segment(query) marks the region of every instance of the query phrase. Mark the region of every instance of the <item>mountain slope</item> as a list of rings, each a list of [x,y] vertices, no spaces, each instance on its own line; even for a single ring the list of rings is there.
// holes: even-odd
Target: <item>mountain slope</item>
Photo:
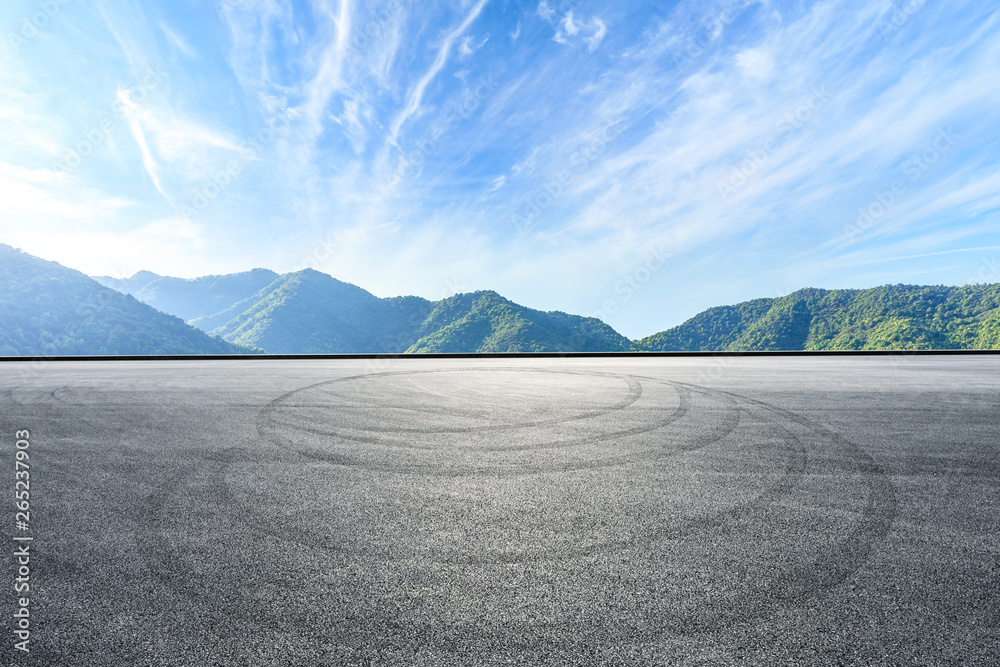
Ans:
[[[226,322],[211,331],[239,344],[261,347],[271,353],[528,352],[595,351],[618,351],[632,349],[632,343],[599,320],[557,312],[545,313],[514,304],[492,291],[461,294],[434,303],[415,296],[381,299],[356,286],[339,281],[326,274],[309,269],[281,276],[253,297],[212,318],[195,320],[195,324]]]
[[[337,280],[326,274],[310,269],[282,275],[251,298],[212,320],[228,319],[213,332],[240,344],[260,347],[271,353],[353,353],[402,352],[416,340],[414,334],[430,310],[430,302],[416,297],[399,297],[392,299],[381,299],[354,285]]]
[[[181,319],[161,312],[127,295],[101,285],[82,273],[32,256],[6,245],[0,245],[0,356],[197,354],[227,354],[251,352],[185,324]]]
[[[456,295],[435,303],[433,310],[418,331],[420,338],[406,351],[411,352],[450,352],[461,353],[484,352],[562,352],[585,351],[624,351],[633,349],[630,341],[596,318],[586,318],[559,312],[543,312],[520,306],[491,291],[481,291],[473,293]]]
[[[988,349],[1000,347],[1000,284],[951,287],[896,285],[860,290],[803,289],[781,298],[762,299],[706,310],[680,325],[636,342],[637,348],[650,351],[667,350],[695,351],[748,350]]]
[[[141,271],[127,279],[116,279],[105,276],[93,277],[101,284],[131,295],[157,309],[180,317],[189,323],[198,318],[205,318],[226,310],[257,293],[276,279],[279,274],[266,269],[255,269],[246,272],[222,275],[212,275],[191,279],[185,279],[158,275],[148,271]]]

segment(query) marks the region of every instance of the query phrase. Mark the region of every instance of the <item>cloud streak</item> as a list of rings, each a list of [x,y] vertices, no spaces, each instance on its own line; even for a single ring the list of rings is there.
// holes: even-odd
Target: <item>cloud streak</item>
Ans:
[[[418,81],[410,94],[406,105],[393,122],[387,141],[387,145],[396,145],[402,126],[420,109],[427,86],[438,74],[445,65],[454,43],[478,17],[488,0],[479,0],[458,26],[447,35],[438,50],[436,58],[431,66]]]
[[[123,106],[130,131],[142,155],[142,164],[157,191],[168,201],[172,201],[170,197],[166,192],[160,182],[159,168],[146,140],[145,134],[139,119],[138,105],[131,101],[126,91],[121,91],[117,99]]]

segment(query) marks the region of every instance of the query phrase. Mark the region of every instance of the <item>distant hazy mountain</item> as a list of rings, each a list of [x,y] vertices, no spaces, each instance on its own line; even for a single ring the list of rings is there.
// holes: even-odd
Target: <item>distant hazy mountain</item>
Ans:
[[[1000,284],[952,287],[895,285],[861,290],[804,289],[780,298],[757,299],[735,305],[710,308],[678,326],[636,342],[638,348],[644,350],[716,351],[722,350],[818,350],[947,349],[1000,349]]]
[[[101,285],[82,273],[32,256],[6,245],[0,245],[0,356],[197,354],[227,354],[252,351],[209,336],[175,316],[166,314],[127,295]]]
[[[280,276],[251,298],[215,317],[194,322],[207,326],[223,321],[213,332],[240,344],[257,346],[271,353],[334,353],[403,352],[416,340],[415,333],[431,310],[431,302],[417,297],[401,297],[381,299],[354,285],[337,280],[326,274],[310,269]]]
[[[195,319],[208,317],[226,310],[260,291],[278,277],[277,273],[264,269],[254,269],[247,272],[223,275],[212,275],[191,279],[185,279],[158,275],[148,271],[141,271],[129,278],[117,279],[105,276],[93,277],[101,284],[131,295],[139,300],[160,310],[180,317],[189,323]]]

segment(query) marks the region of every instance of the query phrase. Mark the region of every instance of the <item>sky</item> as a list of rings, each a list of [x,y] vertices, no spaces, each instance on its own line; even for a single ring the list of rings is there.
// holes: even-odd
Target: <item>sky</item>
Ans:
[[[315,268],[383,297],[410,293],[432,299],[487,288],[528,307],[599,317],[629,338],[643,337],[678,324],[708,307],[787,294],[802,287],[863,288],[886,284],[958,284],[1000,281],[1000,9],[995,2],[864,1],[794,2],[731,0],[712,2],[429,0],[421,2],[227,0],[6,0],[0,17],[0,241],[92,275],[126,277],[142,269],[183,278],[267,268],[280,272]]]

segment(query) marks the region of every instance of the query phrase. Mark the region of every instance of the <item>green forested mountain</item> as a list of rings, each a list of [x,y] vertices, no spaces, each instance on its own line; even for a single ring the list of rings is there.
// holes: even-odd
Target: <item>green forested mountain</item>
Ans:
[[[226,310],[257,293],[276,279],[279,274],[266,269],[255,269],[246,272],[222,275],[212,275],[191,279],[163,276],[147,271],[141,271],[129,278],[117,279],[105,276],[92,277],[103,285],[131,295],[157,309],[180,317],[189,323],[198,318],[205,318]]]
[[[618,351],[631,349],[631,342],[600,321],[557,312],[545,313],[514,304],[494,292],[481,292],[457,295],[434,303],[414,296],[381,299],[356,286],[339,281],[323,273],[308,269],[279,277],[255,296],[213,319],[227,321],[212,332],[234,342],[260,347],[272,353],[465,352],[576,351]]]
[[[528,352],[627,351],[632,349],[632,343],[597,318],[586,318],[561,312],[543,312],[515,304],[492,291],[481,291],[476,293],[461,294],[436,302],[427,319],[418,330],[419,337],[407,351],[412,352]]]
[[[239,344],[261,347],[270,353],[345,353],[404,352],[415,339],[414,334],[431,309],[431,302],[417,297],[401,297],[381,299],[354,285],[337,280],[326,274],[310,269],[280,276],[252,297],[207,322],[212,323],[225,322],[211,331]]]
[[[227,354],[253,351],[207,335],[177,317],[160,312],[130,296],[102,286],[82,273],[32,256],[6,245],[0,245],[0,356],[198,354]]]
[[[868,350],[903,349],[1000,349],[1000,284],[950,287],[897,285],[860,290],[803,289],[781,298],[758,299],[734,305],[710,308],[678,326],[635,342],[638,349],[651,351],[668,350],[693,351],[746,350]]]

